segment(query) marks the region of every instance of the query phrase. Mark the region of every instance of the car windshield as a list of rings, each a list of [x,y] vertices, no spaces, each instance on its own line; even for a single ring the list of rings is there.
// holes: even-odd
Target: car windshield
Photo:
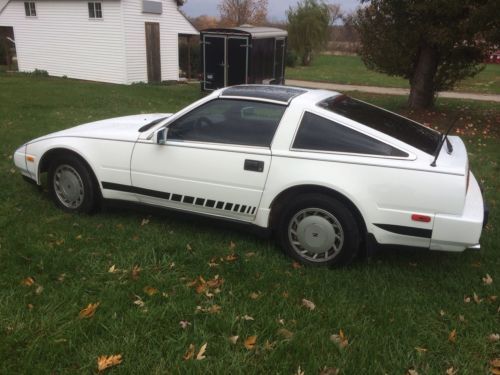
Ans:
[[[329,98],[317,104],[321,107],[350,119],[381,132],[410,145],[429,154],[433,155],[440,142],[441,137],[439,133],[416,122],[396,114],[344,95]]]

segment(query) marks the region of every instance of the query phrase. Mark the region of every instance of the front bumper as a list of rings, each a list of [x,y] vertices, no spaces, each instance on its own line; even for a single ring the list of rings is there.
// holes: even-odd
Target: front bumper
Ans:
[[[488,210],[484,202],[481,190],[477,181],[471,172],[468,192],[466,196],[463,213],[459,215],[436,214],[435,217],[433,231],[430,246],[430,250],[457,251],[462,251],[468,248],[473,248],[478,246],[483,227],[483,223],[487,220]]]

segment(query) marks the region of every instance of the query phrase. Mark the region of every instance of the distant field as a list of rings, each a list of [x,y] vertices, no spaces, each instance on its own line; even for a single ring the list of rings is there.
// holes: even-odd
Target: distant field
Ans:
[[[351,84],[373,86],[409,88],[408,81],[401,78],[390,76],[372,71],[368,70],[359,56],[343,56],[319,55],[313,61],[312,65],[308,67],[298,66],[294,68],[287,68],[286,74],[286,78],[330,82],[344,84]],[[500,65],[487,64],[483,71],[473,78],[467,79],[456,86],[455,91],[471,92],[495,94],[500,94]]]

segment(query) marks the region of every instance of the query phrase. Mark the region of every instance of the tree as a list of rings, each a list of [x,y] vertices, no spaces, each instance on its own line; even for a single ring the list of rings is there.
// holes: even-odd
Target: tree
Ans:
[[[260,25],[266,22],[267,12],[268,0],[222,0],[218,7],[220,14],[221,24],[231,27],[238,26],[245,24]]]
[[[297,4],[296,8],[290,7],[287,12],[288,24],[288,39],[290,47],[297,52],[301,59],[302,65],[306,66],[309,65],[312,59],[312,54],[324,47],[328,39],[329,26],[332,19],[328,5],[323,2],[319,2],[315,0],[303,0]]]
[[[441,90],[451,89],[459,80],[476,75],[482,68],[480,65],[489,47],[498,42],[497,18],[500,13],[500,2],[496,0],[371,0],[368,6],[359,9],[354,19],[354,24],[360,36],[361,44],[360,54],[367,67],[374,70],[408,79],[411,87],[409,102],[410,108],[427,108],[433,105],[435,93]]]
[[[193,18],[189,18],[190,21],[197,30],[201,30],[209,28],[213,28],[217,27],[219,22],[218,22],[217,18],[206,15],[200,15],[200,16]]]

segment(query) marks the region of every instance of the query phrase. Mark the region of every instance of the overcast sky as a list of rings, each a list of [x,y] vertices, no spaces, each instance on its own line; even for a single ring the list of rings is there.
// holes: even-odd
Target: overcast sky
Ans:
[[[195,17],[202,15],[218,16],[218,12],[217,5],[221,0],[187,0],[186,4],[181,8],[189,17]],[[273,20],[282,20],[286,17],[285,13],[288,8],[297,4],[298,0],[268,0],[268,19]],[[332,3],[340,4],[343,11],[346,12],[350,12],[356,8],[359,4],[359,0],[339,0],[335,1],[328,1]]]

